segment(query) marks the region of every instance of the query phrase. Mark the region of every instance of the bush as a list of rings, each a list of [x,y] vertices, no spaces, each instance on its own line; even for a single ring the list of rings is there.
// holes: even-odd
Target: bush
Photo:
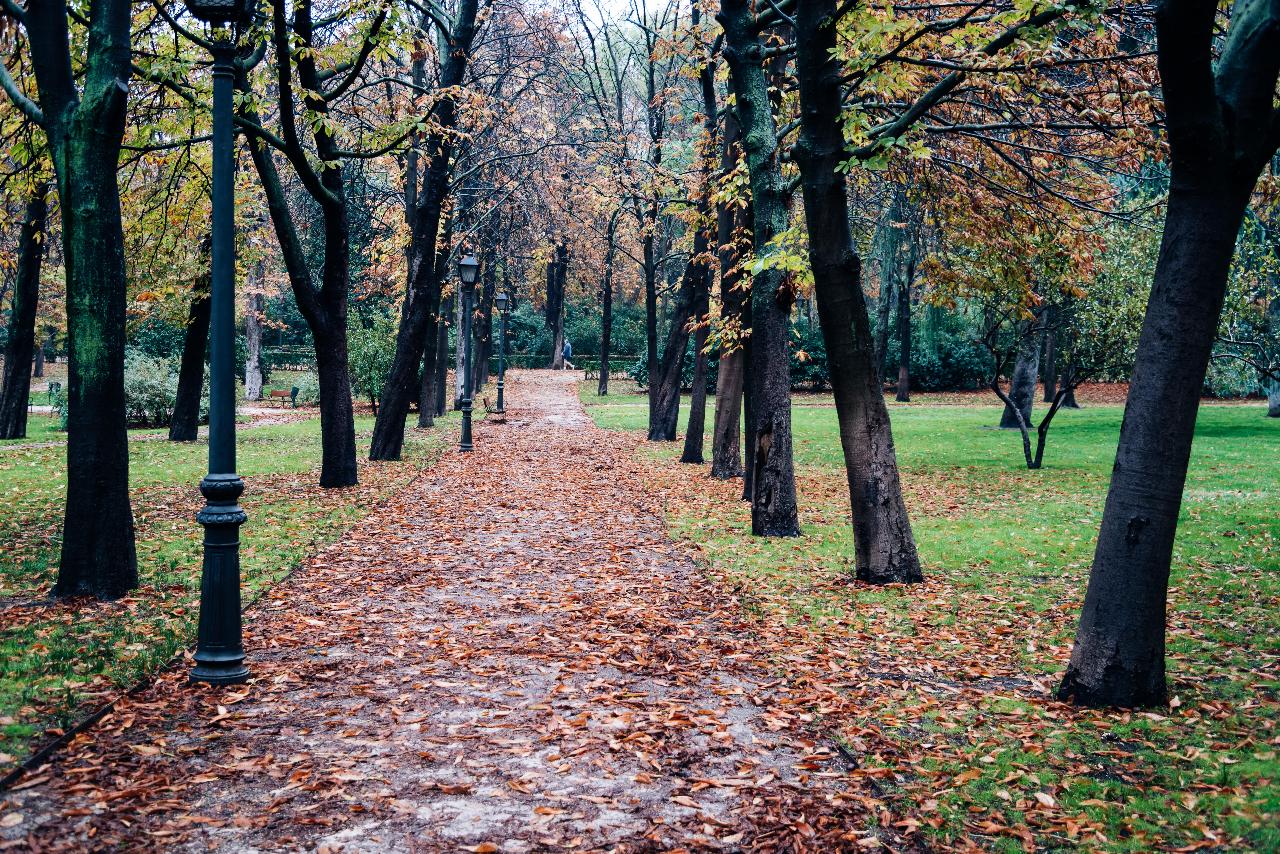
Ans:
[[[299,391],[296,398],[296,406],[311,406],[318,405],[320,397],[318,378],[315,373],[310,371],[297,374],[292,381],[292,387],[297,387]]]
[[[126,420],[130,426],[143,427],[160,426],[169,422],[176,397],[178,378],[172,360],[153,357],[138,349],[131,348],[126,351],[124,377]]]
[[[395,356],[397,327],[396,319],[388,312],[375,312],[368,320],[368,326],[363,319],[354,318],[348,329],[348,349],[351,383],[354,395],[368,397],[372,403],[380,400],[383,387]]]
[[[129,348],[151,359],[163,359],[180,358],[184,345],[185,331],[183,327],[158,316],[149,315],[138,324],[129,339]]]
[[[682,368],[681,377],[681,385],[683,391],[691,390],[693,377],[695,356],[694,349],[694,342],[691,336],[686,346],[686,354]],[[627,375],[642,388],[648,388],[648,379],[647,358],[643,355],[624,369]],[[708,394],[714,394],[718,373],[718,354],[713,352],[708,355],[706,379]]]

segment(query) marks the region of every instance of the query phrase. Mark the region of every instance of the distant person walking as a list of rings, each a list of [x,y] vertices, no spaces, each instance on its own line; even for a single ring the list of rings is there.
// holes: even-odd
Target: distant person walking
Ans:
[[[572,347],[570,342],[566,339],[564,342],[562,350],[562,355],[563,369],[568,370],[576,370],[576,367],[570,360],[572,356]]]

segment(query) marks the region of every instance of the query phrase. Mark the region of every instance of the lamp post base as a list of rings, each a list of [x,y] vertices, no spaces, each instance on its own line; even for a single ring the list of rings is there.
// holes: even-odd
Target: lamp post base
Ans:
[[[210,474],[201,481],[200,488],[207,504],[196,516],[205,531],[197,648],[194,656],[196,664],[189,677],[190,681],[221,685],[244,682],[250,674],[244,663],[241,622],[239,541],[239,528],[248,518],[237,502],[245,486],[237,474]]]
[[[500,377],[497,383],[497,403],[494,412],[497,414],[505,414],[504,397],[504,380]]]

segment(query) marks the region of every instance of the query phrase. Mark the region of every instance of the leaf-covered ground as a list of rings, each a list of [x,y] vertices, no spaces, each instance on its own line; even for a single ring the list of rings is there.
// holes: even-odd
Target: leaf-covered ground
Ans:
[[[749,537],[740,481],[717,483],[704,470],[678,464],[679,446],[644,445],[640,452],[672,529],[705,569],[736,594],[774,650],[772,661],[797,694],[806,696],[817,726],[844,746],[859,764],[850,779],[872,780],[895,829],[928,845],[1002,848],[1143,850],[1280,849],[1280,513],[1280,426],[1257,405],[1208,405],[1202,410],[1175,555],[1169,633],[1172,707],[1167,710],[1113,713],[1078,711],[1050,699],[1070,648],[1119,428],[1121,407],[1103,404],[1060,415],[1050,436],[1046,470],[1032,473],[1021,467],[1017,435],[992,429],[1000,409],[926,397],[893,409],[895,435],[928,582],[917,588],[873,588],[850,580],[853,549],[834,413],[829,406],[797,405],[794,416],[803,538],[767,541]],[[644,399],[625,395],[598,399],[593,387],[582,394],[597,422],[622,431],[644,428]],[[1103,389],[1088,401],[1108,401]]]
[[[207,442],[174,444],[164,441],[164,431],[132,431],[130,447],[131,494],[137,530],[141,586],[125,599],[107,605],[90,599],[56,603],[46,598],[56,576],[65,478],[63,437],[57,446],[0,446],[0,662],[0,774],[118,693],[156,671],[191,641],[198,612],[201,528],[193,520],[202,500],[196,487],[207,466]],[[333,541],[368,512],[369,505],[404,485],[437,457],[444,441],[440,435],[410,430],[404,465],[361,464],[359,487],[340,491],[318,489],[319,423],[314,411],[263,409],[239,434],[239,464],[248,485],[244,500],[252,519],[242,530],[242,562],[246,602],[283,577],[317,547]]]
[[[568,850],[836,850],[901,843],[874,785],[845,773],[858,758],[817,729],[811,697],[777,676],[775,639],[760,634],[737,600],[701,573],[668,536],[631,436],[598,430],[581,411],[572,375],[537,372],[514,378],[507,421],[477,424],[474,454],[450,449],[430,471],[379,504],[340,540],[311,557],[287,581],[269,588],[244,627],[254,679],[239,689],[190,688],[185,665],[165,672],[151,688],[121,701],[111,714],[0,800],[0,841],[35,849],[138,848],[514,852]]]

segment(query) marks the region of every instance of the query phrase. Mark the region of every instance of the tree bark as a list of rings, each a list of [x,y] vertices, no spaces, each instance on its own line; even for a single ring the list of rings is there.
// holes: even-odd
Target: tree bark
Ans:
[[[35,344],[35,326],[48,211],[47,197],[48,187],[42,180],[33,190],[28,200],[19,238],[17,267],[15,274],[8,338],[4,353],[3,377],[0,383],[0,439],[17,439],[26,437],[27,419]]]
[[[1020,341],[1008,395],[1011,404],[1006,404],[999,425],[1001,429],[1019,429],[1019,413],[1025,425],[1032,426],[1032,417],[1039,367],[1040,344],[1039,319],[1028,321]],[[1019,410],[1014,413],[1014,406]]]
[[[721,343],[717,379],[715,416],[713,426],[711,475],[719,480],[744,476],[741,442],[745,371],[746,336],[750,328],[750,279],[742,275],[737,245],[749,229],[752,217],[750,210],[722,203],[717,210],[717,240],[720,271],[721,326],[734,330],[733,340]],[[740,154],[741,129],[734,110],[724,110],[721,172],[726,175],[735,168]]]
[[[495,255],[488,251],[483,268],[478,322],[473,318],[475,333],[472,388],[474,394],[482,391],[489,378],[489,366],[492,353],[493,301],[496,290],[496,270]]]
[[[99,0],[89,6],[88,36],[81,80],[73,74],[67,3],[53,0],[30,4],[25,14],[30,55],[38,89],[42,122],[57,177],[67,289],[68,404],[67,491],[58,578],[52,592],[55,597],[87,595],[116,599],[137,585],[136,547],[128,489],[128,454],[123,377],[125,339],[126,277],[117,166],[126,119],[127,83],[131,70],[130,37],[132,5],[125,0]]]
[[[607,241],[601,292],[602,317],[601,326],[600,361],[597,395],[607,396],[610,370],[612,327],[613,275],[614,262],[616,251],[616,233],[621,207],[610,216],[607,232]]]
[[[1047,327],[1044,333],[1044,350],[1043,363],[1041,371],[1043,380],[1044,388],[1043,402],[1050,403],[1058,402],[1061,407],[1057,394],[1058,380],[1057,349],[1057,324],[1058,312],[1053,306],[1046,308]]]
[[[246,339],[245,390],[245,400],[261,401],[264,379],[261,364],[262,324],[264,308],[263,294],[254,287],[255,282],[259,288],[263,273],[263,264],[260,260],[255,267],[250,293],[247,295],[245,315]]]
[[[552,335],[552,351],[548,367],[554,370],[564,369],[563,351],[564,339],[563,319],[564,315],[564,290],[567,273],[568,257],[567,246],[562,242],[557,242],[552,260],[548,263],[547,274],[547,294],[544,317],[546,327]]]
[[[51,346],[52,334],[49,337],[46,341],[41,342],[35,349],[32,377],[38,379],[44,378],[44,372],[46,357],[46,349]]]
[[[702,299],[695,307],[695,314],[701,320],[695,336],[695,360],[692,381],[691,398],[683,451],[680,462],[692,464],[702,464],[704,460],[705,413],[707,390],[707,355],[705,351],[708,335],[708,329],[704,319],[708,309],[705,284]]]
[[[437,270],[437,246],[444,203],[447,196],[454,141],[451,131],[457,120],[457,103],[448,90],[462,84],[473,41],[478,0],[461,0],[441,67],[439,89],[443,93],[434,104],[434,119],[441,130],[431,135],[425,147],[429,159],[422,189],[416,198],[411,231],[409,277],[406,300],[397,334],[396,351],[384,388],[381,409],[376,420],[369,455],[370,460],[400,460],[402,452],[406,419],[415,389],[419,382],[419,365],[427,372],[434,368],[435,355],[426,344],[437,340],[443,270]],[[443,390],[445,383],[439,383],[437,393]]]
[[[909,270],[899,286],[897,316],[899,340],[899,360],[896,398],[897,402],[910,402],[910,365],[912,338],[910,285],[912,277]]]
[[[211,278],[207,264],[205,270],[193,291],[184,337],[184,344],[180,363],[177,388],[168,436],[169,441],[194,442],[198,435],[199,413],[204,381],[204,370],[209,333],[211,310],[210,288]]]
[[[870,326],[860,282],[861,263],[850,234],[844,173],[837,169],[845,156],[841,116],[841,70],[836,58],[835,0],[799,0],[796,6],[797,66],[801,103],[801,131],[795,155],[800,166],[817,307],[827,353],[847,475],[855,543],[857,578],[872,583],[919,582],[922,575],[913,534],[903,499],[889,417],[874,356]]]
[[[760,536],[796,536],[800,534],[793,464],[789,371],[790,313],[795,296],[783,271],[768,268],[755,275],[752,288],[752,340],[749,358],[754,441],[748,448],[752,470],[752,534]],[[764,255],[771,241],[788,226],[785,186],[781,176],[776,128],[767,77],[763,67],[764,51],[755,27],[751,3],[746,0],[722,0],[719,18],[725,33],[725,56],[730,69],[753,200],[753,241],[758,255]]]
[[[1259,172],[1276,151],[1276,135],[1259,134],[1258,128],[1272,126],[1274,92],[1280,70],[1280,8],[1275,3],[1235,4],[1225,42],[1217,31],[1217,5],[1165,2],[1156,11],[1158,61],[1166,103],[1171,175],[1164,233],[1138,346],[1113,472],[1075,643],[1058,696],[1083,705],[1133,707],[1164,703],[1168,695],[1165,679],[1165,624],[1170,563],[1201,391],[1215,337],[1239,227]],[[1214,62],[1212,46],[1222,44],[1222,55]]]
[[[877,320],[875,329],[873,358],[877,374],[883,384],[888,355],[889,323],[895,297],[899,289],[899,269],[905,232],[902,226],[906,218],[906,194],[902,187],[895,185],[889,208],[878,224],[876,246],[879,255],[880,281],[880,290],[877,302]]]

